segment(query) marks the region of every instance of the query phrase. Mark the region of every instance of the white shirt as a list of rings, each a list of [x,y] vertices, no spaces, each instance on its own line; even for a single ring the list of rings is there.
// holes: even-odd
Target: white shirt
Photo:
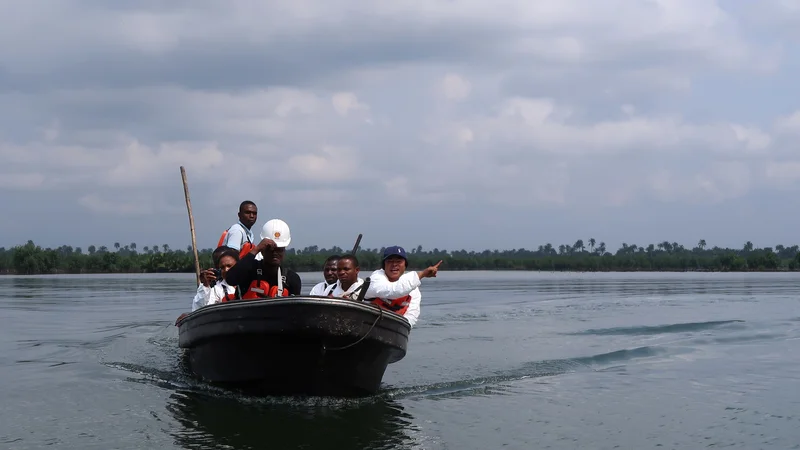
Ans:
[[[353,299],[353,300],[357,299],[360,292],[360,289],[365,280],[357,277],[357,281],[353,283],[347,291],[343,290],[341,285],[341,281],[337,280],[337,281],[332,292],[333,297]]]
[[[393,282],[388,280],[383,269],[380,269],[373,272],[370,276],[370,284],[365,295],[365,299],[379,298],[389,300],[399,298],[408,295],[411,297],[409,307],[403,315],[409,322],[413,328],[420,315],[421,293],[418,288],[421,284],[417,271],[405,272],[397,281]]]
[[[329,284],[324,280],[313,287],[308,295],[311,296],[327,296],[330,291],[336,286],[336,283]]]
[[[227,294],[236,292],[236,288],[229,285],[224,281],[217,282],[213,288],[209,288],[202,284],[198,287],[197,292],[192,303],[192,312],[204,306],[221,302],[222,298]]]
[[[201,283],[197,288],[197,292],[192,302],[192,307],[191,311],[193,312],[206,304],[207,299],[209,294],[210,288]]]
[[[244,243],[248,242],[252,243],[254,238],[252,230],[247,229],[240,221],[228,228],[228,232],[223,243],[223,245],[240,251]]]

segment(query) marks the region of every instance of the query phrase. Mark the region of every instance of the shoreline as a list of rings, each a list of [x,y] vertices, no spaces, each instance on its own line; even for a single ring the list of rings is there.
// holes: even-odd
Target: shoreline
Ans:
[[[441,271],[509,271],[582,273],[587,272],[741,272],[800,272],[800,245],[755,248],[749,241],[742,249],[707,247],[703,240],[694,248],[686,248],[677,243],[663,242],[657,245],[651,244],[646,247],[624,245],[614,253],[607,251],[602,241],[596,248],[591,240],[588,247],[579,241],[573,246],[560,245],[557,249],[549,244],[540,246],[537,250],[518,249],[474,251],[412,248],[407,253],[409,270],[419,270],[442,261]],[[54,249],[37,246],[32,240],[26,244],[8,249],[0,248],[0,275],[67,275],[171,273],[195,273],[195,259],[190,247],[186,249],[172,249],[167,246],[145,246],[140,253],[135,242],[124,246],[116,242],[112,248],[90,246],[85,253],[80,247],[62,246]],[[297,272],[321,272],[327,258],[334,254],[349,253],[337,246],[329,249],[314,246],[287,250],[282,266]],[[370,271],[381,266],[383,248],[358,248],[356,255],[363,272]],[[200,266],[204,269],[212,267],[212,249],[198,250]]]
[[[572,274],[593,273],[798,273],[799,269],[780,268],[776,269],[733,269],[721,270],[699,269],[663,269],[659,270],[647,269],[607,270],[550,270],[528,269],[510,269],[506,268],[500,269],[483,268],[471,269],[452,269],[448,270],[441,268],[438,272],[518,272],[541,273],[568,273]],[[194,271],[157,271],[153,272],[141,271],[89,272],[78,272],[56,271],[57,272],[27,274],[11,272],[0,272],[0,277],[9,277],[13,276],[24,277],[42,276],[87,275],[159,275],[194,274]],[[294,270],[298,273],[310,273],[321,272],[320,270]],[[406,272],[422,270],[424,267],[413,268],[409,267]],[[371,273],[374,269],[362,269],[362,273]]]

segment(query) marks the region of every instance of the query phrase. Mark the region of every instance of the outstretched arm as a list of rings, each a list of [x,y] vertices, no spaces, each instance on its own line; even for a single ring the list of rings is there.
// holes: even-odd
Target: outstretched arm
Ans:
[[[395,282],[389,281],[385,274],[380,271],[376,271],[370,276],[371,282],[365,297],[367,299],[376,298],[393,299],[408,295],[415,289],[421,285],[421,279],[427,277],[436,277],[439,266],[443,261],[439,261],[438,263],[423,270],[418,272],[406,272]]]
[[[366,299],[376,298],[391,299],[402,297],[408,294],[415,289],[420,286],[421,282],[417,272],[408,272],[402,275],[397,281],[393,282],[389,281],[385,274],[378,272],[374,272],[370,277],[370,283],[365,296]]]

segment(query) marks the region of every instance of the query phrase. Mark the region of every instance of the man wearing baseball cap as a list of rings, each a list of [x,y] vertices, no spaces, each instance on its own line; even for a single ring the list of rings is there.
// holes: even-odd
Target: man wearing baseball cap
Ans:
[[[383,308],[404,316],[413,327],[419,318],[420,312],[421,295],[419,288],[422,279],[428,277],[436,277],[440,265],[442,261],[421,271],[405,272],[408,262],[405,250],[399,246],[392,246],[385,249],[383,255],[382,268],[373,272],[370,276],[370,284],[365,295],[365,300]]]
[[[290,229],[284,221],[279,219],[271,219],[262,228],[259,244],[248,253],[234,266],[227,272],[225,279],[228,285],[237,286],[242,294],[241,299],[248,299],[278,297],[292,295],[301,295],[301,279],[297,273],[289,269],[282,269],[281,264],[285,256],[285,251],[291,240]],[[256,255],[261,255],[260,261]]]

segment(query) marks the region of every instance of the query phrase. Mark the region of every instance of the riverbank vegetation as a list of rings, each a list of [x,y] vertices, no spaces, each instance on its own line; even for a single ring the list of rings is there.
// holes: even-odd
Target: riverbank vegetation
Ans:
[[[749,241],[740,249],[709,247],[703,239],[690,249],[676,242],[665,241],[645,246],[624,244],[616,251],[609,251],[604,243],[590,238],[587,242],[578,239],[574,244],[554,246],[550,244],[541,245],[536,249],[466,251],[426,250],[421,247],[407,248],[410,266],[419,269],[443,260],[442,270],[507,270],[574,271],[800,271],[800,253],[797,245],[757,248]],[[190,247],[176,250],[167,245],[139,246],[134,243],[126,244],[114,243],[112,247],[90,246],[85,250],[79,247],[63,246],[56,248],[42,248],[32,241],[10,249],[0,248],[0,274],[53,274],[194,272],[194,257]],[[335,247],[329,249],[312,246],[301,249],[291,249],[286,252],[285,266],[296,271],[321,271],[325,259],[332,254],[345,254],[345,250]],[[363,270],[372,270],[379,267],[382,248],[359,248],[357,254]],[[211,267],[211,248],[199,251],[201,268]]]

